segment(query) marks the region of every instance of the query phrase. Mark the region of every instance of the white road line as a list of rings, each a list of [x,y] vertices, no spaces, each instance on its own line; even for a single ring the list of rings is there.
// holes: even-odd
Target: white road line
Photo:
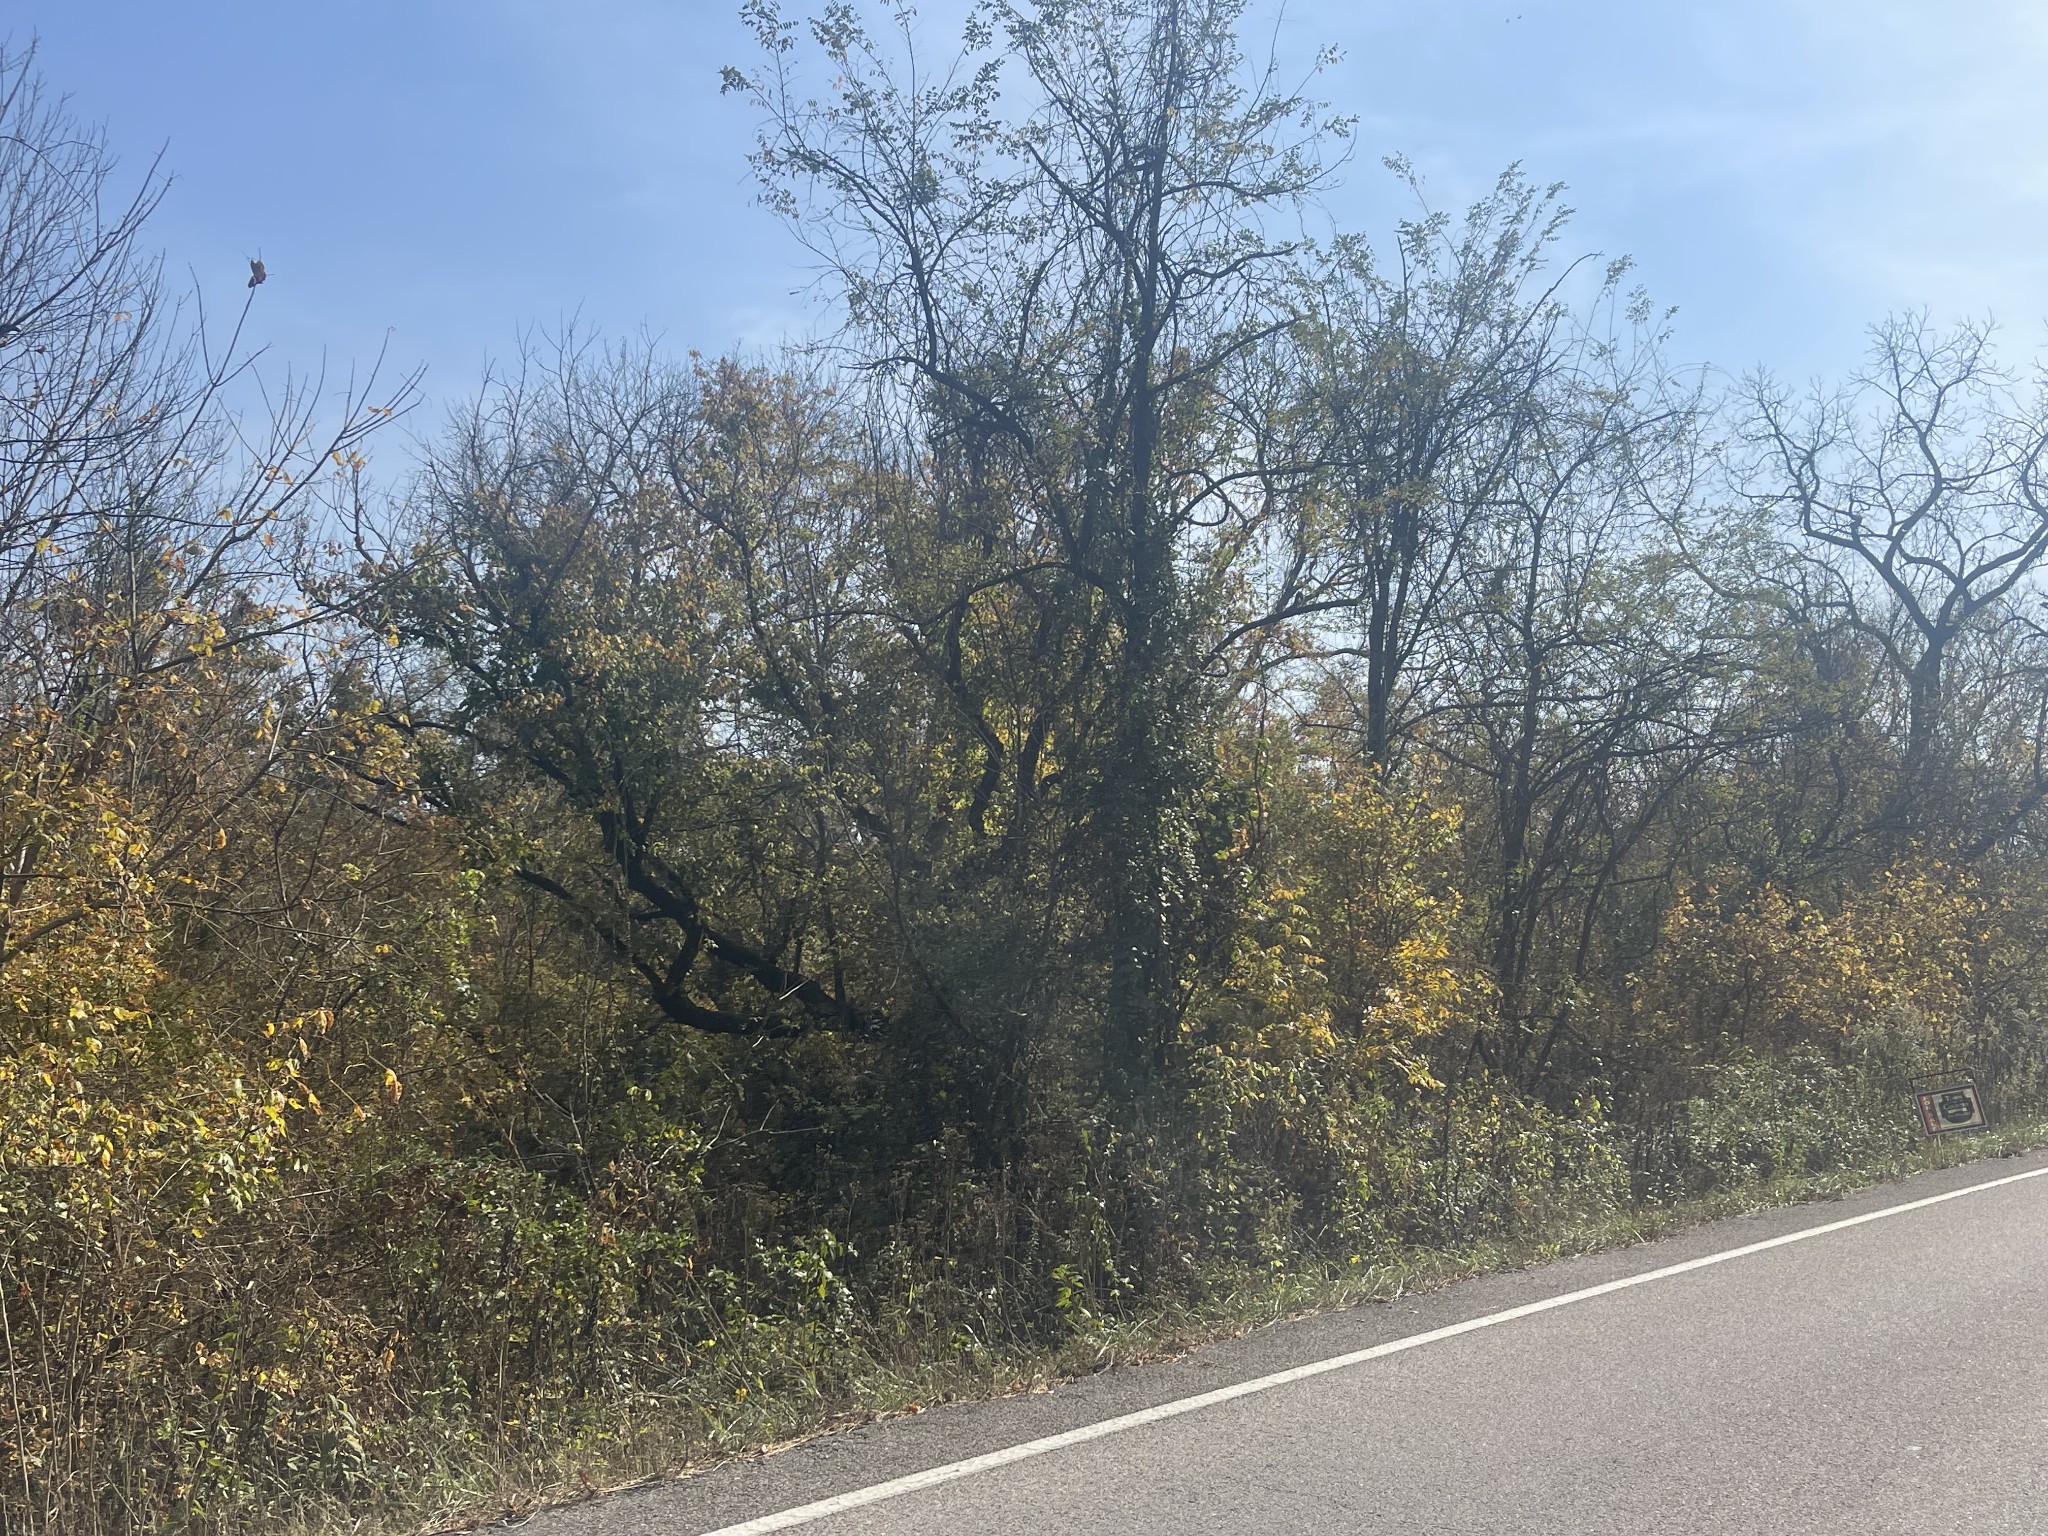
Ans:
[[[2046,1175],[2046,1166],[1768,1239],[1512,1308],[1448,1326],[1303,1365],[904,1476],[708,1532],[704,1536],[762,1536],[993,1469],[1416,1348],[1803,1241]]]

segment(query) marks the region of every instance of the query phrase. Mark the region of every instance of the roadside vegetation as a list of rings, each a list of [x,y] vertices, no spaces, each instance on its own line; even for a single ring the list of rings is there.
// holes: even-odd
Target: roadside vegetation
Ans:
[[[699,358],[576,336],[516,358],[480,396],[426,422],[415,386],[263,380],[233,315],[177,302],[146,242],[160,178],[126,176],[17,53],[0,58],[0,1536],[390,1527],[665,1468],[860,1412],[1010,1386],[1299,1307],[1588,1244],[1926,1159],[1906,1095],[1916,1074],[1967,1069],[2014,1128],[2046,1111],[2048,406],[2034,365],[2000,362],[1989,327],[1881,320],[1859,373],[1815,391],[1685,369],[1628,266],[1579,252],[1559,193],[1511,170],[1471,209],[1416,214],[1394,228],[1312,237],[1351,126],[1242,54],[1243,0],[992,0],[953,59],[923,59],[843,6],[801,25],[755,0],[759,55],[724,84],[758,118],[764,194],[843,300],[831,345],[771,359]]]

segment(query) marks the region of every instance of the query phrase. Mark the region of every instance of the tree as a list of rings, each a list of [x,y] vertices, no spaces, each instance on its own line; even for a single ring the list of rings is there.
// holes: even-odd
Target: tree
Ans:
[[[959,61],[935,75],[918,59],[893,66],[847,5],[831,7],[808,30],[838,83],[821,105],[799,89],[798,28],[765,2],[748,8],[768,63],[758,76],[728,70],[727,87],[747,93],[768,120],[756,162],[773,199],[844,289],[851,357],[903,390],[919,441],[1006,530],[963,524],[956,536],[988,553],[946,611],[961,612],[1019,588],[1051,627],[1034,643],[1041,654],[1086,657],[1099,682],[1061,772],[1079,785],[1080,837],[1106,972],[1103,1078],[1127,1122],[1141,1119],[1171,1053],[1186,927],[1205,877],[1193,850],[1194,802],[1208,775],[1203,733],[1234,693],[1233,648],[1322,605],[1311,562],[1281,559],[1259,602],[1240,612],[1250,559],[1288,509],[1271,494],[1292,476],[1257,459],[1225,400],[1234,368],[1293,322],[1285,276],[1297,244],[1273,228],[1324,179],[1318,147],[1341,128],[1266,72],[1247,72],[1235,38],[1243,0],[1051,0],[1032,8],[1001,2],[975,14]],[[991,775],[1010,746],[993,730],[979,733]]]
[[[1579,262],[1551,271],[1548,253],[1569,211],[1557,206],[1558,187],[1539,190],[1511,170],[1456,228],[1440,214],[1403,224],[1390,273],[1379,270],[1367,243],[1349,239],[1305,275],[1305,369],[1314,382],[1306,408],[1316,422],[1334,516],[1341,584],[1355,594],[1355,605],[1336,616],[1351,621],[1352,632],[1336,637],[1326,654],[1357,659],[1337,672],[1339,697],[1364,761],[1387,773],[1435,702],[1429,691],[1455,653],[1463,562],[1497,510],[1503,481],[1543,416],[1543,392],[1572,362],[1562,291]]]
[[[363,643],[306,580],[328,561],[311,524],[361,494],[362,446],[406,404],[407,382],[379,402],[373,378],[336,401],[315,379],[262,394],[243,336],[254,288],[224,339],[178,305],[141,240],[165,183],[153,164],[125,192],[102,136],[45,95],[31,55],[0,50],[0,1210],[0,1523],[11,1531],[109,1529],[169,1514],[161,1489],[191,1490],[193,1447],[212,1442],[236,1405],[160,1362],[200,1360],[221,1339],[220,1297],[249,1295],[248,1256],[290,1226],[222,1232],[287,1175],[320,1108],[311,1077],[343,1108],[356,1079],[322,1028],[369,984],[391,897],[378,836],[391,830],[347,761],[392,766],[354,660]]]
[[[1899,719],[1897,771],[1874,828],[1892,850],[1928,836],[1981,852],[2009,833],[2048,797],[2048,783],[2030,768],[1966,827],[1944,818],[1938,795],[1944,776],[1966,771],[1967,743],[1958,738],[1956,668],[1965,649],[2016,627],[2048,545],[2048,399],[2028,392],[1995,362],[1988,327],[1968,325],[1937,333],[1923,318],[1907,317],[1875,328],[1869,362],[1843,389],[1798,403],[1764,377],[1754,381],[1748,440],[1759,452],[1751,494],[1789,517],[1799,541],[1794,553],[1809,581],[1796,601],[1837,620],[1875,649],[1894,686]],[[2038,687],[2039,663],[2031,659],[2007,679],[2026,692]]]
[[[853,834],[834,799],[833,719],[859,693],[862,620],[848,595],[870,481],[825,399],[792,380],[723,367],[696,374],[666,368],[644,353],[592,360],[573,348],[481,400],[429,465],[417,495],[423,541],[400,569],[379,576],[388,621],[436,667],[416,683],[406,718],[432,752],[429,788],[518,879],[558,900],[645,983],[648,996],[671,1022],[711,1033],[775,1036],[806,1027],[870,1030],[882,1015],[876,999],[851,995],[831,880]]]
[[[230,399],[256,359],[240,345],[254,289],[223,344],[181,320],[140,234],[164,187],[153,165],[125,198],[114,195],[115,165],[101,138],[44,96],[31,54],[0,55],[0,185],[8,202],[0,236],[0,686],[7,792],[0,802],[0,970],[73,927],[111,920],[168,889],[294,749],[294,737],[324,719],[323,679],[273,719],[262,690],[239,689],[226,674],[278,661],[258,654],[313,624],[293,558],[306,554],[298,512],[330,491],[352,495],[366,437],[405,406],[410,379],[377,404],[374,373],[324,417],[321,382],[287,383],[264,415],[233,411]],[[193,772],[213,752],[234,757],[234,771]]]
[[[1482,787],[1487,807],[1481,880],[1488,889],[1488,968],[1497,996],[1497,1045],[1475,1035],[1477,1051],[1519,1084],[1533,1088],[1547,1073],[1592,957],[1599,916],[1631,852],[1664,811],[1677,788],[1727,747],[1715,684],[1729,649],[1709,591],[1690,581],[1660,537],[1662,526],[1690,517],[1700,458],[1697,399],[1665,374],[1643,300],[1634,299],[1618,336],[1583,328],[1529,404],[1536,414],[1500,479],[1497,514],[1484,524],[1462,564],[1467,639],[1449,672],[1444,726],[1429,741],[1435,752]],[[1539,1017],[1538,967],[1553,968],[1548,1019]],[[1589,313],[1589,322],[1610,314],[1611,288]]]

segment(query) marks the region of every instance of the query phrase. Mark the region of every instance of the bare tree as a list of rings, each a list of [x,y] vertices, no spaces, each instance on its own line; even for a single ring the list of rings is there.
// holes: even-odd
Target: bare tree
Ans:
[[[407,402],[411,379],[377,403],[374,374],[333,409],[320,380],[292,382],[265,399],[241,339],[253,288],[224,341],[208,334],[204,314],[181,316],[141,235],[165,185],[153,164],[124,195],[102,137],[44,94],[31,53],[0,54],[0,623],[0,707],[7,715],[14,780],[29,790],[0,820],[0,963],[143,890],[218,827],[236,795],[254,791],[282,746],[278,732],[231,782],[230,801],[193,802],[191,772],[149,773],[151,731],[175,717],[170,700],[205,668],[307,628],[314,616],[300,583],[309,511],[322,496],[355,494],[363,440]],[[82,884],[61,875],[73,796],[121,760],[137,823],[152,828],[142,866]]]
[[[1754,381],[1750,441],[1760,454],[1750,492],[1763,506],[1786,514],[1797,536],[1810,607],[1839,621],[1877,650],[1892,681],[1900,722],[1897,779],[1879,814],[1880,832],[1894,846],[1931,836],[1980,842],[2004,835],[2048,794],[2038,777],[2013,790],[1973,830],[1940,825],[1934,802],[1944,774],[1963,765],[1964,742],[1957,734],[1956,666],[1965,648],[2018,618],[2048,546],[2048,399],[1997,365],[1987,325],[1935,331],[1923,317],[1906,317],[1875,328],[1868,365],[1843,389],[1797,402],[1767,379]]]

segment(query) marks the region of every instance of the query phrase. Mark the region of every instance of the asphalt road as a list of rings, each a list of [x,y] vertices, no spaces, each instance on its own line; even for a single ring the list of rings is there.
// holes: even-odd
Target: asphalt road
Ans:
[[[1277,1326],[1163,1366],[1114,1370],[1047,1394],[941,1410],[816,1440],[786,1452],[543,1515],[519,1527],[523,1536],[659,1536],[794,1529],[810,1536],[1309,1532],[1591,1536],[1672,1532],[1812,1536],[1941,1532],[2041,1536],[2048,1524],[2048,1176],[2048,1157],[2037,1154],[1945,1170],[1835,1201],[1710,1224],[1658,1243],[1471,1281],[1424,1295]],[[794,1522],[788,1512],[941,1467],[948,1479]],[[954,1464],[1078,1430],[1096,1436],[961,1474]],[[1268,1378],[1393,1345],[1393,1351],[1273,1384]],[[1235,1386],[1243,1394],[1189,1409],[1186,1400]],[[1962,1189],[1971,1193],[1907,1211],[1895,1208]]]

